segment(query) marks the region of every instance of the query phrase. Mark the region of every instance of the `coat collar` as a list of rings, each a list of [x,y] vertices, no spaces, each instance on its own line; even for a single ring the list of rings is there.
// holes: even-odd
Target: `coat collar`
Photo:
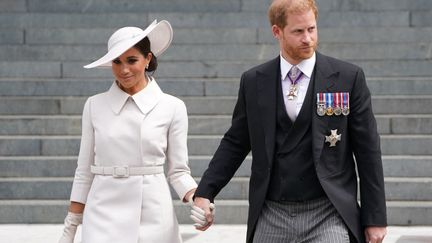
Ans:
[[[257,98],[258,105],[261,115],[262,122],[264,130],[265,141],[266,147],[267,156],[270,166],[273,162],[273,159],[275,143],[276,121],[277,97],[276,95],[278,82],[281,82],[280,65],[280,55],[278,57],[258,67],[256,71]]]
[[[143,114],[147,114],[149,112],[153,109],[160,99],[163,93],[156,82],[153,78],[149,78],[149,82],[145,88],[134,95],[130,95],[119,88],[115,81],[108,91],[109,101],[111,107],[114,113],[118,115],[121,111],[129,97],[134,101],[140,110]]]

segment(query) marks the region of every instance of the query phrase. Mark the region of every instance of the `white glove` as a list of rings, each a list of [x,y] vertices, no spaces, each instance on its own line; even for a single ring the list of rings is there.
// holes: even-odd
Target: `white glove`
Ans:
[[[63,233],[59,241],[59,243],[73,243],[77,229],[78,225],[82,223],[82,221],[83,215],[70,212],[69,211],[64,221],[64,228]]]
[[[202,227],[206,225],[208,223],[205,217],[205,211],[202,209],[194,205],[193,198],[193,194],[189,199],[189,203],[192,208],[190,218],[195,222],[194,226],[197,227]],[[214,218],[215,212],[215,207],[214,203],[210,203],[209,207]]]

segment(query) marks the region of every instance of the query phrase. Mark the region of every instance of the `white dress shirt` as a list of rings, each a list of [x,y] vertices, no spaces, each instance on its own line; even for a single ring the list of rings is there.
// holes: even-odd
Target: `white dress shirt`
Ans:
[[[303,104],[310,81],[312,74],[316,61],[316,55],[315,53],[309,58],[304,60],[297,65],[296,66],[302,71],[303,75],[297,83],[297,87],[298,91],[297,95],[294,99],[290,100],[288,98],[289,91],[291,86],[291,82],[288,77],[288,73],[293,65],[291,64],[280,55],[280,65],[282,85],[282,91],[285,105],[287,113],[292,121],[296,121],[295,120],[299,113]]]

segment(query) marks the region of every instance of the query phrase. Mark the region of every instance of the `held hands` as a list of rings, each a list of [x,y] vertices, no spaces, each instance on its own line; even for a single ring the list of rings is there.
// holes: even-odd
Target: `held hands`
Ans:
[[[193,202],[192,197],[188,200],[192,208],[190,218],[195,222],[194,227],[198,230],[204,231],[212,225],[214,219],[215,211],[215,205],[208,200],[209,199],[198,197],[197,196]]]
[[[82,223],[82,219],[83,215],[81,214],[74,213],[70,212],[69,211],[64,221],[64,228],[63,233],[59,241],[59,243],[73,243],[77,229],[78,225]]]

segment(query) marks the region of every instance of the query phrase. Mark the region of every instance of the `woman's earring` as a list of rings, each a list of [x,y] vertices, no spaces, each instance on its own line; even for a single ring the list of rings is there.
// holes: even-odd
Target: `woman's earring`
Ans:
[[[149,64],[147,64],[146,67],[147,70],[149,68]]]

